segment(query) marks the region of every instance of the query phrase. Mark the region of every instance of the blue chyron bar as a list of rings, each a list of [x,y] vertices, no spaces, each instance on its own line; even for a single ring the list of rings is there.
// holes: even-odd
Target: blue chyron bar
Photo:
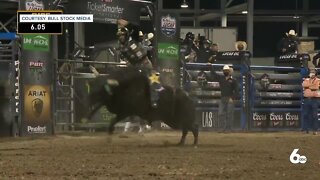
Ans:
[[[17,34],[52,34],[61,35],[63,32],[63,24],[59,22],[60,23],[40,22],[35,22],[29,23],[20,22],[20,15],[23,14],[62,14],[62,11],[57,10],[53,11],[52,10],[48,11],[44,10],[38,11],[28,11],[25,10],[21,11],[17,11]]]

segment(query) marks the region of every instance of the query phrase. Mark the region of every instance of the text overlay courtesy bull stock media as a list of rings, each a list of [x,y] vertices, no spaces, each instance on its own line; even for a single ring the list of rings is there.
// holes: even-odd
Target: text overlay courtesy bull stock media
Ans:
[[[62,11],[18,11],[18,34],[30,34],[34,33],[41,34],[62,34],[62,22],[93,22],[93,15],[91,14],[62,14]]]

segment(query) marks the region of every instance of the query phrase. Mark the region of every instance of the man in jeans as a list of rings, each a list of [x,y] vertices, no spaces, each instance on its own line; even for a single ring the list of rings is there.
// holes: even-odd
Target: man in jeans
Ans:
[[[314,136],[315,135],[317,134],[318,126],[318,100],[320,96],[319,90],[320,80],[319,78],[317,78],[314,68],[310,70],[309,78],[305,78],[302,84],[304,93],[303,114],[303,120],[305,123],[305,129],[308,134],[309,132],[309,128],[312,128]]]
[[[217,81],[218,81],[220,85],[221,95],[221,99],[219,103],[219,110],[218,114],[221,121],[225,123],[224,130],[225,131],[231,131],[231,123],[233,122],[234,114],[234,101],[239,95],[239,85],[237,81],[232,76],[232,71],[234,70],[227,65],[226,64],[223,68],[223,76],[218,75],[214,70],[211,71],[213,79]]]

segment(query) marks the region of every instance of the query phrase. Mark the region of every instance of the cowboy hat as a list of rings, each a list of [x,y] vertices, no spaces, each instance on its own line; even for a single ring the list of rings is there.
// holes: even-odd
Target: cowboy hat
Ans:
[[[231,74],[233,72],[233,68],[232,68],[228,65],[224,65],[222,70],[225,71],[229,71]]]
[[[223,70],[231,70],[230,66],[228,65],[224,65],[223,68]]]
[[[152,33],[148,33],[147,38],[148,36],[148,40],[151,40],[154,36],[154,34]]]
[[[237,41],[235,44],[235,48],[237,51],[241,51],[239,50],[239,46],[243,46],[243,49],[241,50],[247,50],[247,43],[244,41]]]
[[[291,29],[291,31],[290,29],[288,33],[286,33],[287,36],[292,35],[293,36],[297,36],[297,33],[295,33],[295,30]]]
[[[139,31],[139,36],[143,36],[144,35],[142,31]]]

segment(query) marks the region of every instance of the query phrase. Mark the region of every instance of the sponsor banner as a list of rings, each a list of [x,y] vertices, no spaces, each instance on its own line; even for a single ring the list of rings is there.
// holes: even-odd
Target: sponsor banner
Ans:
[[[159,12],[157,17],[158,21],[157,22],[157,29],[161,30],[157,32],[158,43],[168,42],[179,44],[180,32],[180,27],[179,14],[171,12]]]
[[[261,100],[256,100],[255,103],[257,105],[261,105],[268,106],[272,105],[283,106],[301,106],[301,101],[293,100],[263,100],[259,101]]]
[[[23,46],[22,46],[24,50],[37,51],[49,51],[50,47],[50,36],[48,35],[35,35],[27,34],[23,36]]]
[[[45,10],[47,6],[47,5],[46,1],[42,0],[21,0],[20,3],[20,9],[28,10],[33,11]]]
[[[295,67],[299,67],[304,66],[302,67],[307,67],[307,63],[309,59],[310,61],[310,56],[307,54],[289,54],[285,55],[282,55],[277,58],[275,63],[276,65],[285,66]]]
[[[218,109],[214,110],[198,108],[197,110],[196,108],[196,120],[198,123],[200,131],[201,130],[211,130],[224,129],[225,125],[225,122],[219,118],[218,111]],[[240,122],[240,115],[241,117],[240,111],[235,111],[234,114],[234,120],[235,121],[231,122],[231,127],[234,128],[239,128],[241,127]]]
[[[19,98],[21,105],[20,113],[21,119],[21,135],[24,136],[36,134],[52,134],[53,130],[52,115],[52,97],[51,87],[53,84],[53,54],[51,50],[57,47],[52,47],[51,35],[43,35],[39,36],[35,35],[22,35],[23,41],[21,52],[21,57],[19,65],[20,78],[19,85],[20,93]],[[19,4],[19,10],[47,10],[49,1],[39,0],[22,0]]]
[[[179,58],[179,44],[173,43],[159,43],[158,46],[158,58],[165,59],[170,59],[177,60],[178,62]]]
[[[75,14],[93,14],[93,16],[94,22],[107,23],[116,24],[118,19],[123,19],[128,21],[131,23],[138,25],[140,22],[140,10],[142,7],[140,3],[129,0],[69,0],[69,12]]]
[[[198,120],[199,128],[202,130],[208,130],[218,128],[223,128],[225,126],[225,122],[223,122],[219,121],[218,111],[197,111],[196,114],[196,116]]]
[[[249,59],[251,56],[250,52],[246,51],[221,51],[220,53],[219,51],[216,57],[216,63],[227,64],[234,64],[232,65],[238,64],[242,64],[244,63],[250,65]]]
[[[51,116],[51,92],[50,87],[48,84],[47,86],[43,85],[25,85],[24,88],[24,102],[23,117],[24,121],[22,123],[22,134],[26,135],[39,134],[45,134],[49,133],[52,129]]]
[[[156,52],[157,56],[161,82],[162,84],[174,87],[178,87],[180,84],[180,43],[179,45],[180,30],[179,15],[176,13],[168,12],[159,12],[157,15],[157,23],[156,27],[160,30],[157,33],[157,41],[156,48],[159,50]]]
[[[256,127],[260,128],[261,127],[263,128],[268,127],[281,128],[285,127],[290,128],[296,128],[300,127],[301,117],[301,113],[299,112],[253,112],[252,114],[253,126]]]

